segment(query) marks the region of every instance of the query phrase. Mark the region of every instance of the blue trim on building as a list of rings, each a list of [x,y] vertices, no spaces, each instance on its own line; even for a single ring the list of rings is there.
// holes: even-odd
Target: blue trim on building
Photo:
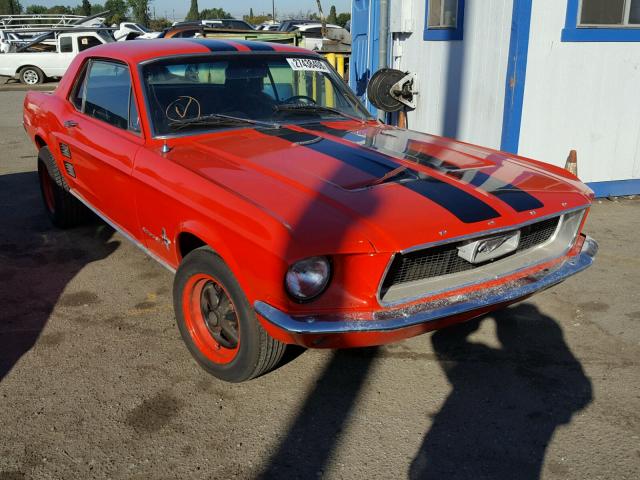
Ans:
[[[629,180],[608,181],[598,182],[591,182],[586,184],[594,191],[596,198],[621,196],[640,195],[640,179],[631,179]]]
[[[579,0],[568,0],[565,27],[562,31],[561,38],[562,42],[640,42],[640,28],[628,27],[578,27],[579,6],[580,4]]]
[[[465,4],[465,0],[458,0],[457,23],[456,28],[434,28],[428,26],[429,10],[429,0],[425,0],[426,4],[425,9],[425,28],[423,34],[423,39],[426,41],[456,41],[463,40],[464,20]]]
[[[513,7],[511,33],[506,80],[501,143],[501,150],[513,153],[518,153],[525,87],[532,7],[532,0],[514,0]]]

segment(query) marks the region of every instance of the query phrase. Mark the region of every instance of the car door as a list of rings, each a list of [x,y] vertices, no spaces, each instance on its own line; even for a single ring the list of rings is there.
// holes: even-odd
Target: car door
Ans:
[[[68,145],[66,162],[70,163],[74,178],[73,183],[77,193],[96,211],[117,227],[132,235],[139,231],[133,189],[132,173],[135,155],[144,142],[140,129],[137,105],[132,87],[129,68],[125,64],[110,60],[90,59],[72,91],[63,123],[63,136]]]

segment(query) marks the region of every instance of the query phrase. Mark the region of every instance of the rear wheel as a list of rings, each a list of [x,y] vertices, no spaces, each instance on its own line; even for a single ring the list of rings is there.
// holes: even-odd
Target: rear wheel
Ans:
[[[26,66],[21,69],[19,73],[19,78],[22,83],[28,85],[34,85],[39,84],[43,82],[45,78],[44,74],[40,68],[32,66]]]
[[[38,156],[38,173],[43,201],[45,209],[50,219],[55,226],[62,228],[67,228],[75,226],[83,222],[86,217],[87,210],[78,200],[69,193],[69,187],[62,176],[47,146],[40,149]]]
[[[270,337],[258,322],[254,311],[232,273],[225,263],[207,247],[201,247],[191,252],[185,257],[176,274],[174,282],[174,305],[179,330],[189,350],[198,363],[208,372],[224,381],[239,382],[256,377],[274,368],[281,359],[286,345]]]

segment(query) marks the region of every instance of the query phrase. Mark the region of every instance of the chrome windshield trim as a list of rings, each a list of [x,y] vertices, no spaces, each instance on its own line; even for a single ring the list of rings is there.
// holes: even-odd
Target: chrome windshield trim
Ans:
[[[143,101],[146,112],[145,119],[151,134],[149,138],[157,140],[164,140],[197,134],[215,133],[225,131],[239,129],[251,128],[250,126],[244,127],[233,127],[225,129],[216,129],[197,132],[186,132],[180,135],[172,134],[166,134],[160,135],[156,133],[154,124],[151,113],[151,105],[149,101],[146,83],[143,72],[144,67],[155,62],[171,60],[190,57],[196,59],[208,59],[212,57],[241,56],[247,55],[256,56],[264,56],[304,58],[312,58],[321,60],[330,67],[331,75],[338,86],[338,90],[364,115],[363,122],[373,120],[373,118],[353,93],[347,84],[326,59],[325,57],[312,51],[306,52],[268,51],[219,51],[217,52],[190,53],[171,55],[165,55],[145,60],[136,64],[136,69],[138,78],[143,96]],[[290,124],[293,122],[283,122],[282,125]]]
[[[295,335],[319,335],[379,332],[389,332],[483,309],[487,307],[517,302],[539,291],[549,288],[582,271],[591,266],[598,249],[598,242],[586,236],[581,252],[577,255],[550,269],[543,270],[495,287],[480,290],[469,294],[411,306],[406,308],[385,310],[366,314],[322,315],[292,316],[262,301],[256,301],[253,306],[258,314],[277,327]]]

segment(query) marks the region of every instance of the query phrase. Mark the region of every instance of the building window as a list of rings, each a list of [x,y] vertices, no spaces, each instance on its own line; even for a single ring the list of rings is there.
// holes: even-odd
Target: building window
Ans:
[[[640,27],[640,0],[582,0],[581,5],[579,27],[599,26],[613,26]]]
[[[426,0],[426,12],[424,36],[425,40],[441,41],[452,40],[462,40],[463,36],[464,10],[464,0]]]
[[[569,0],[568,4],[565,28],[562,32],[562,40],[566,42],[627,42],[640,41],[640,0]]]

